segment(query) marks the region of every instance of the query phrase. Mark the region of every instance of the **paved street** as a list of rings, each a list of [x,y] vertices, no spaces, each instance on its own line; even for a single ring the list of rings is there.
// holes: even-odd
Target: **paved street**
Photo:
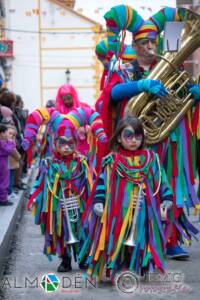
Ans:
[[[8,263],[5,269],[4,276],[1,281],[1,286],[0,299],[21,299],[38,300],[47,298],[66,299],[76,299],[82,297],[82,299],[119,299],[124,298],[124,294],[121,294],[116,287],[109,283],[102,283],[99,287],[95,287],[81,277],[82,273],[78,269],[77,265],[73,263],[73,272],[62,275],[56,273],[59,260],[56,256],[51,263],[42,253],[43,243],[43,239],[40,234],[39,226],[34,226],[32,217],[30,212],[25,211],[14,237]],[[160,283],[140,283],[137,290],[140,295],[134,296],[140,299],[169,299],[169,292],[174,300],[183,297],[186,299],[200,299],[200,292],[199,288],[200,278],[199,243],[194,241],[193,245],[188,249],[190,253],[190,260],[185,262],[172,261],[168,261],[169,270],[168,279],[165,278],[165,281],[172,281],[172,270],[177,274],[173,277],[176,281],[178,278],[177,272],[181,272],[185,277],[184,283],[181,286],[181,293],[180,290],[180,285],[172,291],[172,283],[168,283],[167,290],[165,284],[165,294]],[[60,278],[60,285],[57,291],[47,294],[40,285],[42,276],[50,273],[54,273]],[[134,293],[127,296],[133,298]],[[199,224],[195,223],[199,228]]]

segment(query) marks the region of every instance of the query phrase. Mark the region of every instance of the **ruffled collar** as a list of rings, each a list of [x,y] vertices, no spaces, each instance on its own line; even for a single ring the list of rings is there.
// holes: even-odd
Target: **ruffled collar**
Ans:
[[[152,160],[152,154],[149,150],[145,149],[130,151],[122,149],[118,149],[118,153],[112,153],[114,154],[114,158],[113,165],[114,168],[120,176],[125,177],[129,180],[132,181],[143,181],[146,176],[148,175]],[[136,156],[138,159],[135,160]]]
[[[146,158],[147,158],[147,156],[148,150],[143,149],[139,149],[131,151],[132,150],[126,150],[122,148],[119,148],[118,151],[119,154],[125,157],[143,156]]]
[[[59,160],[65,163],[69,162],[75,158],[76,154],[75,152],[65,157],[60,155],[58,152],[54,151],[53,154],[53,159],[58,160]]]

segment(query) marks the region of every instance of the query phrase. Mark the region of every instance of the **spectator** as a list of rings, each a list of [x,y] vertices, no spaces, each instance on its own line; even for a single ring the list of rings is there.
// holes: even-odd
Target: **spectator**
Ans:
[[[15,151],[15,157],[11,156],[9,158],[10,177],[9,192],[8,190],[9,195],[9,199],[11,199],[15,198],[15,196],[13,192],[14,180],[14,170],[19,168],[20,164],[20,160],[21,156],[17,150],[16,148]],[[7,128],[8,128],[7,132],[8,136],[9,139],[14,141],[15,143],[16,139],[17,131],[15,127],[10,125],[8,125]],[[17,158],[19,159],[16,159]]]
[[[0,172],[0,206],[8,206],[13,204],[12,202],[8,201],[8,194],[9,180],[9,176],[8,159],[9,155],[13,155],[15,158],[15,148],[16,150],[15,144],[13,140],[9,140],[8,137],[7,131],[8,131],[7,127],[3,124],[0,124],[0,170],[3,170],[3,172]]]
[[[56,107],[55,106],[55,100],[48,100],[46,103],[46,108]]]
[[[11,109],[5,106],[1,106],[0,104],[0,123],[6,124],[5,125],[9,123],[9,124],[13,124],[14,126],[14,121],[12,115],[13,117],[13,113]]]

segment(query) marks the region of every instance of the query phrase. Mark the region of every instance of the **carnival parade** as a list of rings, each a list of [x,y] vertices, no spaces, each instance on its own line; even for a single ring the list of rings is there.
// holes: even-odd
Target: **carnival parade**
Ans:
[[[12,294],[17,299],[43,299],[50,292],[59,299],[77,296],[86,299],[99,299],[103,294],[106,299],[136,296],[143,299],[148,295],[153,299],[162,294],[162,299],[166,299],[171,294],[189,299],[199,299],[199,269],[200,189],[199,185],[200,165],[200,90],[199,74],[190,73],[186,62],[200,49],[200,16],[198,12],[183,5],[163,6],[146,18],[136,6],[135,1],[122,1],[111,7],[107,2],[105,13],[101,15],[105,27],[96,43],[93,55],[100,66],[96,97],[92,103],[80,96],[75,77],[72,85],[69,79],[56,87],[46,89],[49,99],[42,105],[31,104],[32,109],[28,112],[23,107],[22,97],[12,91],[1,74],[0,107],[0,216],[8,220],[14,210],[16,215],[9,223],[9,240],[1,227],[0,262],[0,299],[12,299]],[[62,13],[65,9],[76,18],[81,16],[80,12],[73,12],[75,1],[54,1],[40,0],[41,12],[34,11],[35,16],[43,13],[44,21],[47,13],[44,8],[50,5]],[[20,281],[21,293],[16,290],[16,279]],[[22,198],[23,204],[17,209],[18,198]],[[59,39],[54,31],[55,42],[54,51]],[[36,280],[36,289],[30,289]],[[182,280],[176,281],[178,273]],[[91,284],[90,290],[85,283]],[[63,10],[57,9],[60,4]],[[45,60],[40,57],[40,63]]]

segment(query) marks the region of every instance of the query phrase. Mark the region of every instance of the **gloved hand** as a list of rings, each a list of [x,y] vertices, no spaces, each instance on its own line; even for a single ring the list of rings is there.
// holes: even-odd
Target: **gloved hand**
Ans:
[[[165,200],[161,203],[160,207],[163,209],[169,209],[173,206],[173,202],[169,200]]]
[[[139,92],[147,92],[155,95],[159,97],[165,97],[168,93],[166,89],[162,83],[158,80],[146,79],[142,79],[138,81],[138,88]]]
[[[164,221],[168,220],[167,219],[167,211],[173,206],[173,202],[169,200],[165,200],[161,203],[160,208],[161,220]]]
[[[24,138],[21,144],[21,145],[25,152],[26,151],[29,149],[30,145],[30,141],[28,139]]]
[[[93,207],[95,214],[99,217],[101,217],[102,216],[104,207],[103,208],[103,203],[95,203]]]
[[[200,85],[198,84],[190,84],[188,87],[189,92],[191,93],[193,98],[198,101],[200,101]]]

